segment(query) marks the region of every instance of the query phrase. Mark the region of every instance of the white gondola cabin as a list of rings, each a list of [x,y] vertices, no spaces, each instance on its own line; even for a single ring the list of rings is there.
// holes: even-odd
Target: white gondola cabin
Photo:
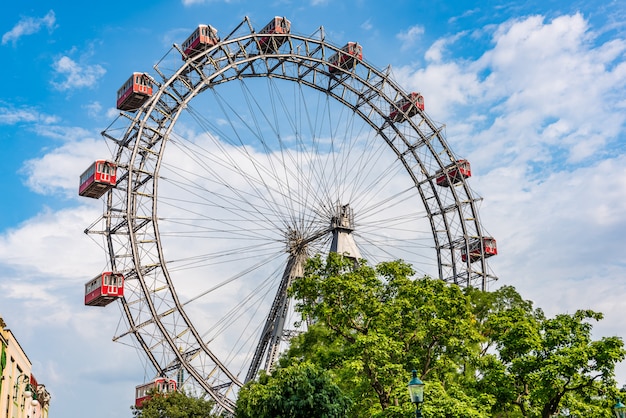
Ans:
[[[85,306],[105,306],[117,299],[122,298],[124,294],[124,276],[120,273],[106,272],[97,276],[85,284]]]
[[[137,386],[135,390],[135,408],[141,408],[143,403],[157,393],[165,395],[166,394],[175,392],[177,389],[177,382],[173,379],[160,377],[155,379],[152,381],[142,385]]]
[[[486,258],[497,255],[497,247],[496,240],[492,237],[484,237],[480,238],[476,238],[470,242],[467,248],[461,248],[461,257],[463,262],[468,262],[468,252],[469,254],[469,261],[473,263],[483,257]]]
[[[395,106],[391,106],[389,118],[395,122],[402,122],[415,115],[418,113],[418,109],[424,112],[424,98],[419,92],[413,92],[409,94],[408,99],[404,98],[395,103]]]
[[[152,82],[146,74],[136,72],[129,78],[117,92],[117,109],[127,111],[134,111],[140,108],[152,95],[153,85],[152,87]]]
[[[329,65],[328,69],[330,73],[338,72],[340,69],[349,70],[353,68],[358,60],[362,60],[363,55],[362,52],[362,46],[355,42],[349,42],[336,53],[329,58]]]
[[[443,187],[449,187],[453,185],[457,184],[461,182],[465,179],[471,177],[471,169],[469,161],[461,159],[445,167],[444,169],[437,172],[436,185]]]
[[[92,198],[99,198],[110,189],[116,185],[117,179],[117,165],[113,162],[102,160],[96,160],[91,166],[80,175],[79,195]]]
[[[216,45],[220,40],[217,34],[217,29],[216,29],[209,25],[199,25],[197,29],[185,40],[181,46],[184,54],[182,59],[184,60],[208,49],[211,47]]]
[[[258,32],[262,35],[267,34],[277,35],[284,34],[290,34],[291,22],[284,17],[276,16],[265,27]],[[264,53],[271,52],[276,52],[281,45],[288,39],[284,36],[259,36],[259,45],[260,51]]]

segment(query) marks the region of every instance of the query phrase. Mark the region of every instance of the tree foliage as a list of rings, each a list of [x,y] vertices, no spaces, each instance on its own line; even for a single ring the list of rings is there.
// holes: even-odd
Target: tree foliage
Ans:
[[[549,418],[562,410],[577,411],[586,416],[610,416],[610,406],[615,392],[614,369],[616,364],[624,359],[625,353],[621,338],[608,336],[595,341],[591,337],[592,321],[602,320],[602,314],[589,310],[579,310],[572,314],[560,314],[548,319],[541,310],[532,308],[532,303],[522,300],[513,288],[505,287],[488,295],[467,291],[476,303],[477,311],[483,312],[480,327],[488,346],[495,348],[491,352],[483,350],[480,369],[481,373],[476,386],[484,393],[492,393],[496,400],[494,411],[499,412],[517,409],[521,416]],[[485,305],[485,298],[490,302]]]
[[[348,391],[357,404],[354,409],[354,416],[400,416],[412,413],[413,407],[408,401],[406,390],[409,370],[418,369],[422,378],[444,382],[438,395],[451,401],[465,397],[459,383],[458,373],[470,359],[480,340],[469,301],[457,286],[450,286],[441,281],[427,278],[412,281],[413,269],[401,261],[382,263],[374,268],[364,263],[355,264],[351,259],[331,254],[325,261],[319,257],[309,260],[304,277],[293,284],[291,292],[300,301],[298,308],[304,316],[315,323],[311,330],[293,342],[289,357],[308,359],[336,373],[344,390]],[[480,417],[486,405],[474,405],[473,398],[470,406],[461,401],[471,413],[465,416]]]
[[[352,399],[354,405],[347,417],[412,417],[415,409],[409,402],[406,387],[412,369],[416,369],[426,384],[424,414],[431,417],[547,417],[566,411],[573,416],[609,416],[615,393],[614,367],[625,355],[622,338],[610,337],[592,340],[592,323],[601,319],[601,314],[587,309],[548,318],[529,301],[523,299],[513,287],[505,286],[493,292],[484,292],[474,289],[461,290],[458,286],[427,278],[415,279],[412,267],[400,261],[382,263],[374,267],[331,253],[326,260],[316,257],[308,262],[304,277],[294,282],[290,292],[300,301],[297,307],[305,319],[313,323],[308,331],[294,340],[286,357],[280,361],[283,367],[306,360],[332,372],[340,388]]]
[[[152,392],[151,397],[144,401],[141,408],[131,407],[134,418],[209,418],[216,417],[210,413],[214,405],[212,401],[189,396],[182,392],[174,392],[166,394]]]
[[[337,418],[344,417],[349,407],[349,400],[332,380],[331,375],[319,367],[309,363],[305,362],[278,369],[270,375],[262,373],[258,381],[250,382],[243,387],[240,391],[236,407],[236,418]]]

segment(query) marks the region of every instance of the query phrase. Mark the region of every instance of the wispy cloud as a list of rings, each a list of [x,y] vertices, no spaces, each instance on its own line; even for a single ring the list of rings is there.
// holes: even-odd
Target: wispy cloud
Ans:
[[[415,44],[424,33],[424,27],[420,25],[416,25],[411,27],[407,30],[396,35],[397,38],[402,41],[401,49],[405,50],[415,45]]]
[[[50,10],[43,18],[26,17],[22,18],[11,30],[3,34],[2,39],[2,45],[6,45],[7,43],[11,42],[15,45],[20,38],[27,35],[31,35],[39,32],[44,27],[51,31],[56,27],[56,19],[54,11]]]
[[[234,1],[232,0],[182,0],[183,7],[184,6],[190,6],[200,4],[216,3],[220,2],[225,3],[231,3]]]
[[[83,106],[87,111],[87,114],[92,118],[97,118],[103,115],[103,110],[102,105],[97,101],[95,101],[90,103]]]
[[[479,9],[475,8],[476,9],[472,9],[464,11],[461,15],[451,17],[447,22],[451,24],[456,22],[461,19],[466,17],[471,16],[479,12]]]
[[[58,122],[58,118],[56,116],[44,114],[31,107],[24,107],[16,108],[12,106],[7,106],[0,103],[0,125],[13,125],[21,123],[38,123],[49,124]]]
[[[63,56],[53,63],[53,68],[59,77],[64,79],[60,82],[53,81],[52,83],[55,88],[59,90],[68,90],[73,88],[90,87],[94,86],[99,79],[107,72],[101,65],[81,65],[67,56]]]
[[[430,47],[425,54],[426,60],[433,63],[442,61],[444,52],[446,52],[449,45],[453,44],[461,37],[465,35],[464,33],[460,33],[454,35],[436,40]]]
[[[422,91],[426,95],[428,110],[442,120],[463,116],[458,125],[466,138],[476,136],[476,143],[485,142],[485,134],[492,138],[488,151],[482,154],[486,161],[493,160],[503,165],[530,160],[536,161],[541,156],[571,164],[576,164],[602,154],[604,148],[618,134],[626,119],[623,114],[623,94],[626,87],[626,63],[624,59],[626,41],[618,39],[596,44],[595,35],[581,14],[560,16],[548,22],[541,16],[512,20],[496,27],[492,33],[492,47],[476,59],[452,60],[449,51],[459,41],[466,41],[464,33],[437,40],[426,54],[428,65],[422,69],[395,69],[408,87]],[[471,145],[466,140],[461,147]]]

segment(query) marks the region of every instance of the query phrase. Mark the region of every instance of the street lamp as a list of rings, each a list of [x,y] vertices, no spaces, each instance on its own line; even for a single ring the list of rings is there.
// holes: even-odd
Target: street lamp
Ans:
[[[36,407],[39,403],[36,392],[30,382],[30,377],[22,372],[17,378],[14,387],[15,391],[13,396],[13,400],[17,402],[20,384],[25,384],[23,394],[22,392],[23,400],[21,406],[22,410],[26,405],[26,401],[30,399],[32,407]]]
[[[34,389],[32,384],[28,383],[27,386],[27,390],[31,392],[32,400],[31,399],[31,404],[33,407],[37,407],[39,404],[37,392],[35,387]]]
[[[28,375],[21,373],[16,379],[16,383],[14,384],[15,394],[13,395],[13,399],[17,401],[20,383],[25,383],[25,389],[23,393],[23,396],[28,399],[32,398],[32,393],[30,385],[30,378]]]
[[[417,377],[417,371],[413,369],[412,374],[412,378],[409,382],[408,387],[409,393],[411,400],[416,406],[416,418],[422,418],[421,410],[420,409],[420,405],[424,400],[424,388],[425,384]]]
[[[623,404],[619,398],[617,398],[617,401],[613,408],[614,412],[616,418],[626,418],[626,405]]]

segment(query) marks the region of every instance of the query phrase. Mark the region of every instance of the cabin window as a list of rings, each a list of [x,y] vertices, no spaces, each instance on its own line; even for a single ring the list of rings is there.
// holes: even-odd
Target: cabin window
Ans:
[[[119,277],[119,275],[113,274],[105,276],[105,285],[118,287],[121,285],[121,281]]]
[[[107,175],[111,174],[112,172],[110,165],[104,162],[102,163],[98,163],[98,167],[97,171],[100,173]]]
[[[97,279],[93,280],[86,285],[86,293],[90,293],[96,289],[99,288],[100,279]]]
[[[86,182],[90,177],[92,177],[95,171],[95,167],[93,164],[86,172],[81,175],[80,182],[82,184]]]

